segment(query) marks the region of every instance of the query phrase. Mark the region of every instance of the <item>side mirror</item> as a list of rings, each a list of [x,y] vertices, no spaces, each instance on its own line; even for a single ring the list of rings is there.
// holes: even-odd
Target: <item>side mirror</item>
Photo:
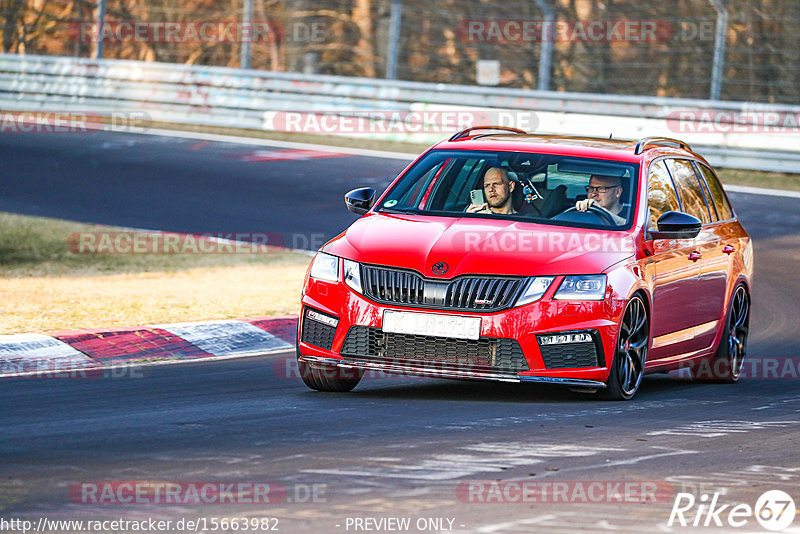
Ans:
[[[375,200],[375,190],[370,187],[365,187],[353,190],[347,193],[344,198],[348,210],[353,213],[360,215],[367,213],[372,206]]]
[[[651,239],[690,239],[694,238],[699,234],[702,223],[698,218],[682,212],[670,211],[661,215],[657,222],[658,230],[651,230],[649,233]]]

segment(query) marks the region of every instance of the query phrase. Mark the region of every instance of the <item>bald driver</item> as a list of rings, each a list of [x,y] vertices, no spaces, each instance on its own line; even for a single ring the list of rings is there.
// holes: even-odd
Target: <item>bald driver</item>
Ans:
[[[620,201],[623,190],[621,179],[618,177],[592,174],[590,178],[589,183],[586,187],[587,195],[587,199],[576,202],[575,208],[579,211],[587,211],[591,205],[595,205],[603,208],[611,214],[616,224],[620,225],[625,223],[625,219],[621,214],[623,207]]]

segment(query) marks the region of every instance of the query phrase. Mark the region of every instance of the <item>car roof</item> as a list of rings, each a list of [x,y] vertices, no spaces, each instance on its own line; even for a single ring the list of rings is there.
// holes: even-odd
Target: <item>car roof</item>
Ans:
[[[705,162],[704,158],[693,152],[687,144],[675,139],[660,137],[649,137],[638,140],[611,139],[582,136],[532,134],[528,133],[479,133],[483,127],[464,130],[449,139],[436,144],[433,148],[453,150],[482,150],[520,152],[532,152],[559,155],[576,156],[637,163],[657,156],[668,155],[683,157],[692,157]]]

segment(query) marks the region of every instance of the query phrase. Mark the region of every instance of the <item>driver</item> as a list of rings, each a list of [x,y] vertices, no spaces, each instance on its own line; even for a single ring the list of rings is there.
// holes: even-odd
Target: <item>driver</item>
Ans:
[[[496,167],[492,167],[486,171],[483,180],[484,197],[487,201],[482,204],[470,204],[465,211],[469,213],[515,214],[516,212],[512,203],[512,193],[517,185],[515,181],[510,180],[508,173],[504,168]]]
[[[620,201],[623,190],[621,178],[613,176],[594,174],[590,176],[589,184],[585,187],[588,198],[583,200],[577,201],[575,207],[579,211],[587,211],[591,205],[595,205],[605,209],[613,218],[617,225],[625,224],[626,220],[621,214],[624,208]]]

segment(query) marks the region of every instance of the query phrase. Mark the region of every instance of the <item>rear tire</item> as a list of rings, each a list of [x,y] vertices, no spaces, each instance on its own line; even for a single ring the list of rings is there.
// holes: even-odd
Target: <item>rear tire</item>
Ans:
[[[709,377],[697,377],[707,381],[721,383],[734,383],[738,381],[746,351],[746,347],[749,325],[750,299],[744,285],[739,284],[735,290],[730,302],[725,325],[717,351],[711,362],[713,369]]]
[[[641,296],[635,294],[629,302],[624,313],[619,332],[616,349],[608,379],[606,383],[607,387],[599,392],[600,397],[609,400],[629,400],[633,398],[641,383],[649,344],[649,320],[644,302]]]

